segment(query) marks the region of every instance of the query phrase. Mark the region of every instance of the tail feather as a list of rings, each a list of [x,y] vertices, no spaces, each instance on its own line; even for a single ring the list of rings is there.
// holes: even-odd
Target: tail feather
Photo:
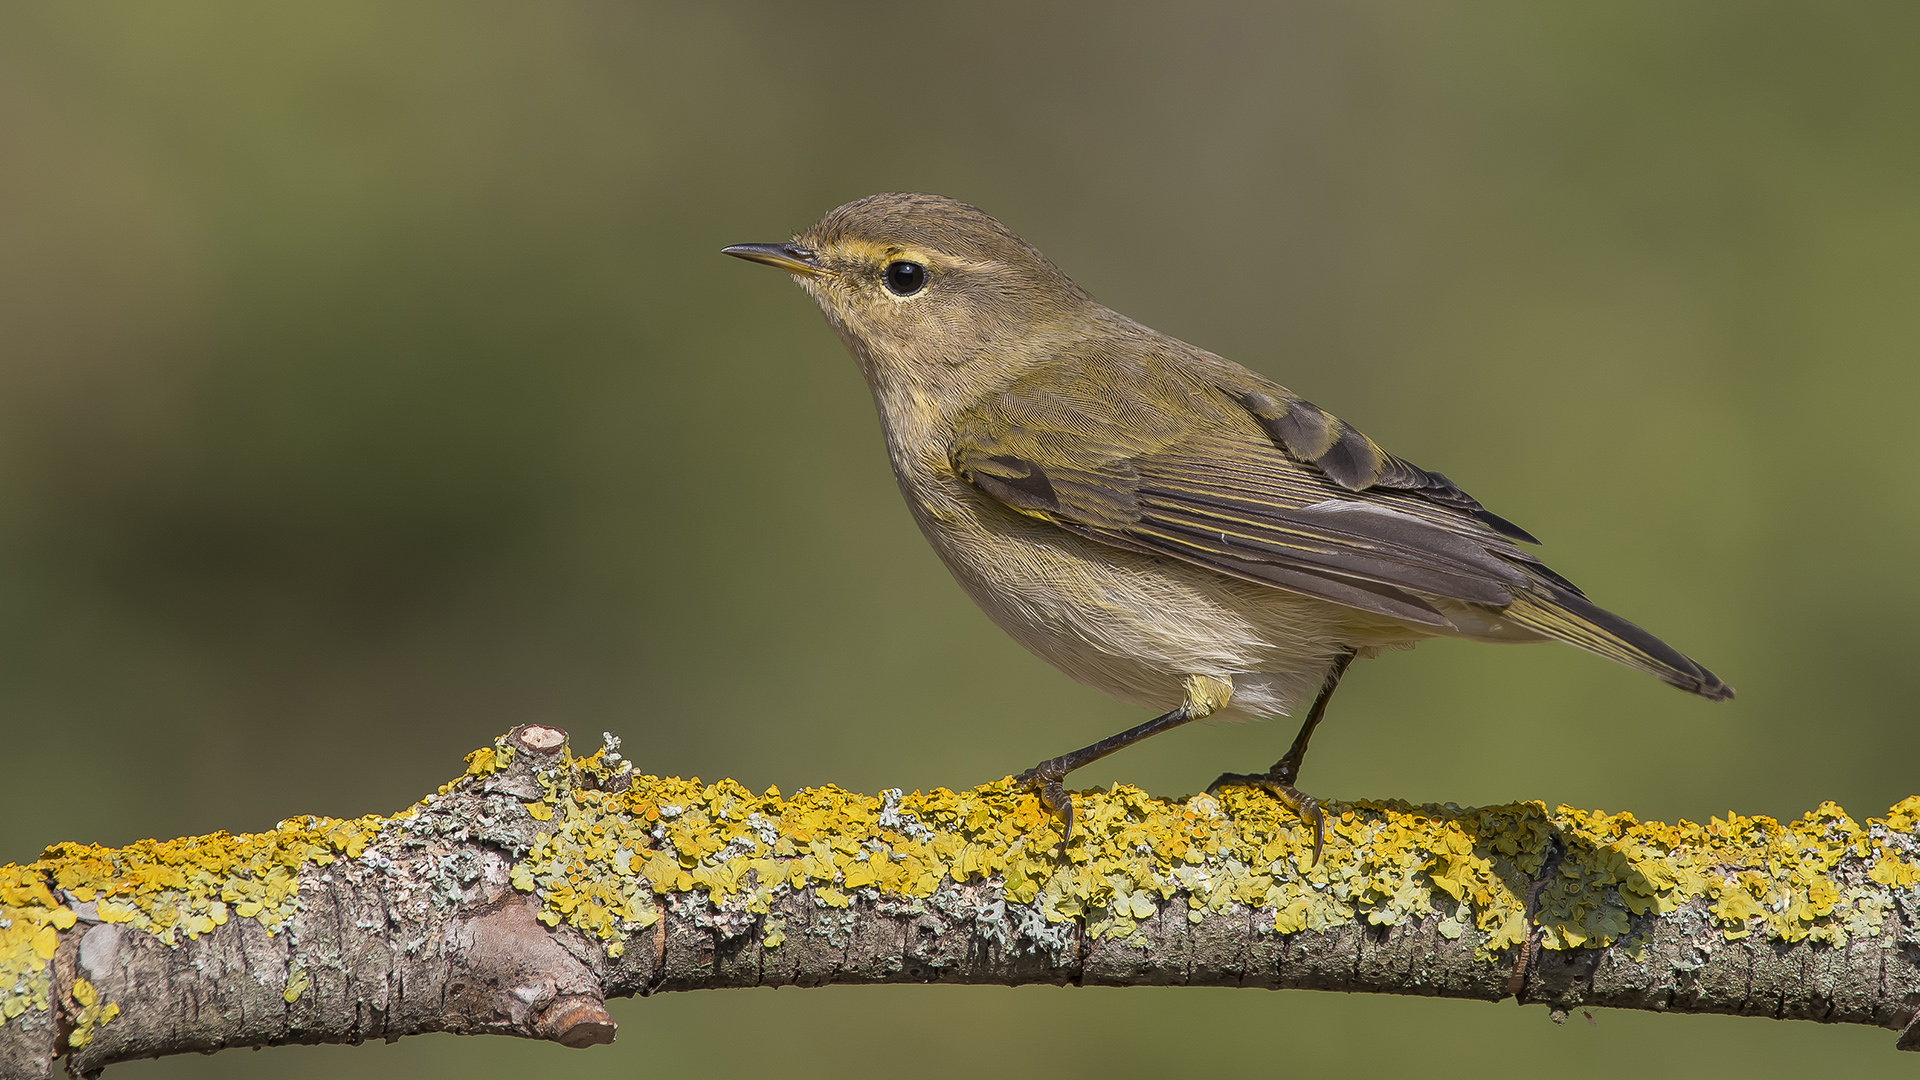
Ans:
[[[1656,677],[1673,686],[1715,701],[1732,699],[1735,691],[1711,672],[1640,627],[1591,603],[1579,594],[1548,585],[1547,596],[1519,594],[1504,616],[1545,636],[1559,640]]]

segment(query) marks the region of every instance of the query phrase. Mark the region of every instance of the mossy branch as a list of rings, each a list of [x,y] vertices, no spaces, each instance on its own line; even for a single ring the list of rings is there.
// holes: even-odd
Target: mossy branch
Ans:
[[[1306,866],[1306,833],[1289,812],[1257,791],[1165,801],[1126,787],[1077,795],[1079,827],[1069,843],[1031,795],[1000,782],[967,792],[852,794],[832,787],[782,795],[637,774],[614,746],[574,759],[560,730],[525,726],[469,757],[466,774],[392,818],[286,820],[272,833],[142,842],[119,850],[62,843],[35,863],[0,868],[0,1077],[49,1077],[59,1059],[80,1076],[132,1058],[241,1046],[358,1041],[433,1031],[512,1034],[580,1047],[614,1038],[606,998],[694,988],[870,982],[1236,985],[1519,1000],[1561,1010],[1598,1006],[1864,1023],[1903,1031],[1901,1049],[1920,1045],[1920,796],[1862,825],[1830,803],[1791,824],[1755,817],[1669,825],[1528,803],[1475,809],[1383,803],[1332,804],[1325,858]]]

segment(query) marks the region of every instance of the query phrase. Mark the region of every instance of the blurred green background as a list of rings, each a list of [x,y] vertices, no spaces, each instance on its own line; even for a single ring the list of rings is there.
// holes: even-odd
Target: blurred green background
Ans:
[[[1862,817],[1920,789],[1914,618],[1920,514],[1909,436],[1920,387],[1920,6],[1804,3],[762,4],[9,5],[0,10],[0,736],[6,748],[0,860],[29,860],[45,843],[262,828],[288,814],[393,812],[455,773],[461,755],[521,721],[567,726],[585,750],[610,728],[646,770],[768,785],[967,786],[1144,719],[1064,679],[1005,640],[951,583],[899,505],[864,385],[811,304],[780,276],[719,256],[722,244],[785,239],[837,203],[882,189],[937,190],[995,213],[1111,306],[1274,376],[1544,537],[1550,564],[1723,674],[1741,698],[1718,708],[1571,649],[1434,644],[1357,668],[1316,746],[1307,786],[1321,795],[1478,803],[1531,797],[1672,819],[1737,811],[1795,816],[1831,797]],[[494,1039],[229,1053],[116,1068],[122,1077],[829,1075],[893,1067],[935,1078],[1017,1068],[1061,1077],[1362,1069],[1451,1077],[1550,1065],[1557,1075],[1910,1075],[1889,1031],[1611,1013],[1556,1029],[1539,1008],[1297,993],[904,987],[684,995],[616,1004],[621,1042],[584,1053]],[[1175,794],[1279,756],[1287,722],[1185,729],[1075,775]]]

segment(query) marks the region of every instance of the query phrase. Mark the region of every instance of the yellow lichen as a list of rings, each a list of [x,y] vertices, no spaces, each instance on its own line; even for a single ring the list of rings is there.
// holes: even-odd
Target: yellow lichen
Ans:
[[[113,1020],[120,1013],[119,1005],[112,1003],[104,1003],[99,1000],[96,988],[86,978],[76,978],[71,989],[71,996],[78,1009],[73,1018],[74,1026],[67,1039],[69,1047],[77,1050],[90,1042],[96,1028]]]
[[[288,978],[282,996],[284,1001],[289,1004],[296,1003],[311,985],[311,978],[305,970],[296,965],[290,968]]]
[[[338,858],[357,858],[387,821],[374,816],[351,821],[308,817],[284,821],[272,832],[236,836],[224,833],[166,841],[143,840],[119,849],[73,843],[55,844],[35,863],[0,867],[0,1021],[49,1007],[47,965],[57,949],[60,932],[74,927],[79,917],[69,903],[93,904],[96,919],[149,933],[170,944],[210,932],[234,916],[255,919],[276,933],[295,912],[298,874],[305,865],[328,865]],[[91,1023],[105,1023],[118,1006],[100,1006]]]
[[[467,767],[466,776],[484,776],[489,775],[507,766],[512,761],[514,752],[511,747],[503,745],[498,747],[485,747],[475,750],[466,757]]]
[[[1245,788],[1169,801],[1125,785],[1075,795],[1077,829],[1071,841],[1032,793],[1005,780],[969,790],[861,795],[833,787],[754,793],[738,784],[635,775],[611,745],[588,758],[564,757],[533,772],[542,795],[522,802],[535,840],[510,868],[511,887],[534,896],[544,923],[577,927],[618,956],[628,934],[657,922],[662,900],[723,905],[764,919],[759,941],[774,949],[788,938],[771,905],[786,890],[808,889],[815,904],[843,908],[862,898],[929,898],[946,882],[985,883],[1012,904],[1035,904],[1044,924],[1084,918],[1092,937],[1125,939],[1172,904],[1194,921],[1239,907],[1260,910],[1263,926],[1284,935],[1354,923],[1388,926],[1429,919],[1449,941],[1467,937],[1485,959],[1535,936],[1548,949],[1638,945],[1636,922],[1695,903],[1725,936],[1844,944],[1852,935],[1877,934],[1893,908],[1889,890],[1920,884],[1913,834],[1920,825],[1920,796],[1863,825],[1828,803],[1794,823],[1736,816],[1670,824],[1533,803],[1466,809],[1387,802],[1328,803],[1325,854],[1310,866],[1311,836],[1291,812],[1264,792]],[[269,833],[144,841],[118,849],[61,843],[32,865],[0,867],[0,1019],[49,1008],[48,961],[81,914],[179,943],[241,917],[277,932],[294,913],[301,869],[359,857],[388,830],[412,828],[412,812],[390,819],[291,818]],[[486,784],[516,756],[503,739],[468,756],[466,771],[432,799]],[[81,999],[80,981],[73,992],[87,1039],[114,1007]],[[311,982],[297,964],[289,969],[285,999],[295,1001]]]
[[[1610,886],[1630,913],[1663,913],[1698,897],[1711,898],[1709,910],[1729,940],[1762,931],[1767,938],[1791,942],[1809,939],[1842,946],[1851,933],[1879,933],[1878,918],[1862,919],[1855,905],[1866,897],[1851,890],[1844,894],[1831,875],[1850,856],[1867,864],[1866,877],[1888,887],[1905,887],[1920,881],[1920,868],[1873,834],[1874,821],[1863,827],[1830,802],[1792,823],[1735,815],[1710,819],[1709,824],[1638,822],[1629,815],[1586,814],[1563,807],[1557,816],[1572,852],[1603,894]],[[1910,836],[1920,809],[1920,798],[1911,798],[1893,808],[1880,827]],[[1541,912],[1542,925],[1569,914],[1564,908]],[[1601,935],[1597,944],[1608,944],[1620,935]]]
[[[1631,936],[1632,916],[1665,913],[1700,897],[1730,937],[1763,929],[1770,938],[1844,943],[1847,933],[1879,932],[1875,915],[1859,907],[1877,894],[1863,888],[1844,893],[1827,875],[1850,850],[1871,861],[1873,881],[1905,886],[1920,872],[1829,803],[1791,826],[1756,817],[1672,825],[1530,803],[1466,810],[1381,801],[1330,806],[1327,849],[1319,865],[1304,866],[1308,835],[1290,811],[1255,790],[1169,802],[1124,785],[1075,796],[1079,830],[1064,846],[1057,823],[1029,793],[1004,781],[972,790],[864,796],[832,787],[756,795],[734,783],[637,776],[623,793],[576,788],[563,800],[528,858],[515,871],[515,885],[538,894],[550,923],[566,922],[610,940],[658,917],[647,897],[692,894],[716,905],[742,899],[748,912],[766,912],[771,888],[812,888],[817,904],[843,907],[858,893],[911,899],[928,897],[943,883],[993,879],[1012,903],[1037,902],[1048,922],[1085,917],[1093,937],[1124,937],[1178,896],[1195,916],[1239,904],[1271,911],[1274,931],[1320,930],[1357,921],[1386,926],[1433,916],[1450,939],[1477,927],[1483,957],[1526,940],[1535,930],[1550,950],[1607,946]],[[1920,798],[1894,808],[1887,823],[1911,828],[1920,815]],[[1528,910],[1528,887],[1551,856],[1557,863]]]

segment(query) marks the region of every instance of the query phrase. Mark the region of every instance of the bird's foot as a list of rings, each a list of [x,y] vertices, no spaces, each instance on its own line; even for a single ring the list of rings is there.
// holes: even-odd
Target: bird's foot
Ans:
[[[1324,844],[1325,816],[1314,797],[1300,790],[1291,783],[1293,771],[1276,766],[1274,770],[1259,774],[1245,774],[1223,773],[1206,788],[1210,794],[1225,786],[1255,786],[1268,791],[1285,804],[1312,831],[1313,845],[1309,866],[1318,864]]]
[[[1062,782],[1066,774],[1057,758],[1042,763],[1013,777],[1013,783],[1026,786],[1036,793],[1044,806],[1058,818],[1062,826],[1062,841],[1071,840],[1074,815],[1072,801]]]

